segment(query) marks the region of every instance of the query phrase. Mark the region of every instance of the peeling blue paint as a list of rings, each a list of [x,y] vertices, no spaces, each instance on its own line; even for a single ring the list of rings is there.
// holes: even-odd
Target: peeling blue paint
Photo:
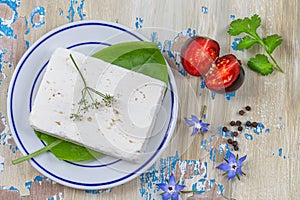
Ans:
[[[1,19],[0,17],[0,36],[4,36],[11,37],[13,36],[13,29],[10,27],[8,26],[10,25],[4,24],[2,17]]]
[[[83,13],[83,9],[85,1],[86,0],[81,0],[81,2],[79,6],[77,7],[77,11],[81,21],[82,20],[85,19],[83,18],[87,16],[85,15],[87,14]]]
[[[150,35],[151,40],[150,38],[151,42],[156,43],[157,43],[158,39],[158,33],[156,32],[152,32]]]
[[[4,49],[0,49],[0,86],[2,82],[6,77],[6,76],[3,72],[2,70],[3,66],[3,55],[8,51]]]
[[[223,185],[219,184],[218,183],[217,185],[216,180],[214,179],[201,179],[199,180],[195,183],[192,185],[192,190],[194,190],[196,194],[201,194],[211,189],[215,183],[218,187],[219,189],[218,193],[221,194],[222,194],[224,189]],[[207,185],[209,185],[209,189],[207,189]]]
[[[86,193],[91,194],[101,194],[102,192],[102,190],[85,190]]]
[[[236,92],[233,92],[224,94],[225,95],[225,99],[229,101],[232,97],[235,97]]]
[[[74,21],[75,11],[74,7],[74,3],[78,1],[72,0],[70,0],[70,6],[68,11],[67,20],[68,18],[69,22],[73,22]]]
[[[244,135],[247,140],[253,140],[253,136],[250,134],[246,134]]]
[[[10,186],[8,190],[13,191],[19,192],[19,190],[13,186]]]
[[[214,100],[216,96],[216,92],[211,91],[211,98]]]
[[[280,148],[278,150],[278,154],[281,158],[282,156],[283,150],[284,149]]]
[[[20,0],[0,0],[0,4],[4,4],[8,6],[12,11],[12,13],[13,13],[11,17],[7,19],[1,18],[0,19],[0,36],[4,36],[11,37],[15,34],[13,34],[13,29],[9,26],[17,20],[18,16],[17,8],[20,6]]]
[[[29,41],[25,41],[26,45],[26,49],[28,49],[30,46],[30,42]]]
[[[237,48],[237,47],[239,43],[242,39],[243,38],[234,38],[234,41],[232,42],[232,46],[231,46],[233,50],[237,51],[241,51],[244,52],[244,49],[240,50]]]
[[[218,145],[212,145],[212,147],[208,147],[213,143],[213,139],[216,137],[220,137],[221,135],[223,139],[224,138],[228,137],[228,132],[223,132],[222,130],[222,126],[220,126],[219,125],[217,134],[212,134],[209,139],[210,140],[205,139],[200,142],[200,147],[209,153],[209,157],[212,162],[216,162],[217,156],[219,156],[225,153],[225,156],[223,157],[227,158],[230,154],[230,152],[229,147],[227,143],[221,143]]]
[[[62,16],[64,13],[63,9],[60,8],[59,11],[59,16]]]
[[[34,28],[39,28],[45,24],[44,18],[46,13],[46,12],[45,8],[41,6],[37,6],[37,8],[36,6],[30,15],[30,19],[31,27]],[[39,17],[39,21],[37,22],[34,21],[35,16],[38,16]]]
[[[34,179],[34,181],[38,181],[40,184],[44,179],[44,178],[40,176],[36,176]]]
[[[206,87],[205,80],[202,80],[200,84],[201,89],[204,89]]]
[[[56,194],[51,197],[46,199],[47,200],[63,200],[63,196],[61,191],[59,194]]]
[[[25,185],[26,189],[30,191],[32,183],[34,182],[31,181],[27,181],[29,182],[25,182]]]
[[[166,158],[162,158],[154,164],[144,173],[140,175],[140,194],[143,199],[150,200],[154,200],[161,193],[160,189],[155,185],[158,183],[164,183],[168,180],[170,175],[179,170],[181,175],[180,179],[178,180],[179,184],[184,184],[185,179],[184,181],[183,177],[187,170],[191,172],[189,179],[195,179],[197,176],[197,179],[206,179],[207,175],[207,162],[201,162],[197,160],[181,160],[178,155],[178,153],[174,154],[176,155]],[[167,176],[164,175],[167,174]]]
[[[236,16],[232,14],[231,13],[230,18],[231,20],[235,20]]]
[[[136,18],[135,26],[137,30],[138,29],[142,28],[142,27],[144,20],[143,18],[137,17]]]
[[[258,122],[258,123],[257,127],[253,129],[253,131],[256,135],[260,135],[263,131],[265,127],[264,126],[262,123]]]
[[[202,6],[201,10],[203,14],[207,14],[208,12],[208,7],[204,6]]]

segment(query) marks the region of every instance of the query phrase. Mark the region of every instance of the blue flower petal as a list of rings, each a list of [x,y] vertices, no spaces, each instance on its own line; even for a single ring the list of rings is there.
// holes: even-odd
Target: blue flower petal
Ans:
[[[200,123],[202,127],[207,127],[211,124],[202,122]]]
[[[241,167],[239,167],[236,169],[236,173],[240,175],[242,175],[242,171]]]
[[[192,119],[195,123],[199,123],[200,121],[195,115],[191,115]]]
[[[176,185],[175,187],[175,191],[178,192],[179,192],[184,189],[185,186],[183,185]]]
[[[201,128],[202,132],[208,132],[209,130],[205,127],[203,127]]]
[[[242,165],[242,162],[246,160],[247,155],[246,155],[242,157],[238,160],[238,164],[241,165]]]
[[[190,126],[192,126],[196,123],[194,122],[193,121],[188,119],[185,117],[184,118],[185,122]]]
[[[229,164],[227,163],[223,163],[219,165],[215,168],[217,168],[220,169],[226,172],[230,170],[231,168]]]
[[[176,180],[173,174],[170,176],[169,182],[169,186],[175,186],[176,184]]]
[[[192,135],[194,135],[198,133],[199,133],[199,129],[198,129],[194,127],[192,133]]]
[[[228,161],[231,163],[236,163],[236,157],[231,151],[230,153],[230,157],[229,155]]]
[[[230,170],[228,174],[228,180],[230,180],[230,179],[235,177],[236,175],[236,173],[232,170]]]
[[[178,195],[179,197],[178,193],[173,193],[172,196],[172,200],[178,200]]]
[[[164,200],[169,200],[171,198],[171,194],[169,193],[165,193],[165,195],[164,193],[162,197],[163,199]]]
[[[168,185],[163,183],[159,183],[161,184],[156,184],[159,188],[165,192],[168,192]]]

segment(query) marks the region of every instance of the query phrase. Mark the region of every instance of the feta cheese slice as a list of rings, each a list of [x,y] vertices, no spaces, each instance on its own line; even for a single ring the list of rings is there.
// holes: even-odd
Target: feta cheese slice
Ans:
[[[89,57],[77,52],[61,48],[58,48],[53,54],[50,59],[36,96],[29,118],[31,125],[34,129],[59,138],[78,144],[114,157],[133,162],[138,162],[141,158],[148,140],[152,135],[152,130],[158,113],[160,109],[166,86],[164,82],[136,72],[117,66],[111,64],[95,58]],[[82,120],[74,120],[70,119],[70,115],[77,112],[78,104],[82,95],[82,90],[84,86],[79,74],[70,58],[71,53],[88,85],[104,94],[109,94],[114,96],[115,101],[111,107],[102,105],[97,109],[89,109],[84,115]],[[101,97],[91,92],[91,97],[100,101]]]

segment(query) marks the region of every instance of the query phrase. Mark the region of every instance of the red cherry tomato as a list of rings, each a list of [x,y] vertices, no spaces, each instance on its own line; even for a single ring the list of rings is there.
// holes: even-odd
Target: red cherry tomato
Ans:
[[[188,73],[193,76],[204,76],[208,71],[211,65],[214,61],[219,55],[220,49],[218,42],[209,38],[205,37],[193,37],[189,39],[188,39],[185,44],[184,44],[181,52],[181,56],[182,64],[184,68],[187,72]]]
[[[241,63],[234,55],[230,54],[218,58],[212,65],[211,69],[210,70],[207,74],[205,79],[207,88],[212,90],[215,91],[223,91],[232,86],[235,82],[239,76],[241,71]],[[244,78],[244,74],[242,74],[242,79]]]

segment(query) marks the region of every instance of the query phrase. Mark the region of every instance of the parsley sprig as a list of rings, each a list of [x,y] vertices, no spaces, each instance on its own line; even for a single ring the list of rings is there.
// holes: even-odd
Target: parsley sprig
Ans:
[[[78,103],[78,108],[76,113],[72,113],[69,117],[73,120],[81,120],[83,116],[82,113],[83,111],[83,113],[87,112],[90,108],[93,109],[97,109],[100,107],[101,103],[91,95],[94,93],[101,97],[102,97],[103,100],[105,104],[105,106],[111,106],[114,100],[114,97],[108,94],[104,94],[88,86],[86,81],[83,75],[73,57],[71,53],[70,55],[69,55],[72,61],[82,80],[84,85],[84,87],[81,91],[81,98]],[[88,96],[92,102],[90,104],[87,98]]]
[[[237,50],[248,49],[255,44],[260,44],[265,50],[268,56],[261,54],[257,54],[254,58],[250,58],[247,64],[249,68],[263,75],[271,74],[274,70],[274,68],[283,73],[284,71],[278,64],[275,59],[272,55],[273,51],[281,44],[283,40],[282,37],[277,34],[275,34],[262,38],[258,35],[257,30],[261,24],[261,18],[256,14],[249,18],[247,17],[243,19],[238,19],[231,22],[230,27],[228,31],[229,35],[236,36],[242,33],[247,34],[242,39],[237,46]],[[271,62],[269,61],[269,57],[273,61]]]

